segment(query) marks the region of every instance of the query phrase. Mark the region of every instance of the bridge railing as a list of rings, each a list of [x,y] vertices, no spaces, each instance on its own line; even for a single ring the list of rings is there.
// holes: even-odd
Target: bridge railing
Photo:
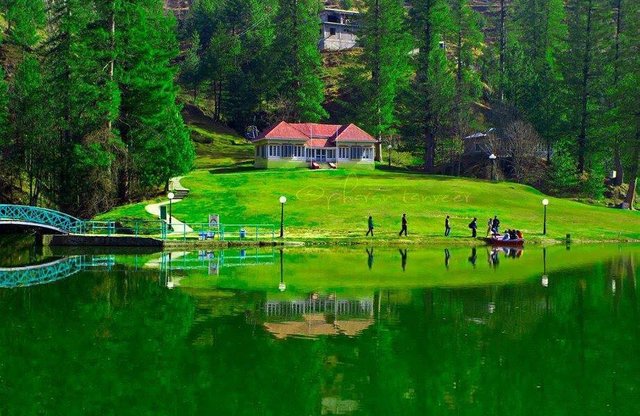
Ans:
[[[75,233],[82,229],[83,221],[72,216],[50,209],[32,206],[3,204],[0,204],[0,222],[20,222],[39,225],[49,228],[55,229],[65,233]]]

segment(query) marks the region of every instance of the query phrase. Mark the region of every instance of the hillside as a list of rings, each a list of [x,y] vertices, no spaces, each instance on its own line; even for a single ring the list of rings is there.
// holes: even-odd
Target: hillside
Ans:
[[[445,240],[441,236],[445,215],[451,215],[453,226],[452,240],[468,241],[469,231],[467,225],[474,216],[478,217],[481,236],[488,218],[498,214],[506,228],[519,228],[531,239],[541,239],[542,223],[542,194],[533,188],[508,182],[494,183],[483,181],[379,170],[357,173],[344,170],[332,171],[239,171],[235,169],[196,170],[182,180],[182,184],[191,190],[189,197],[173,208],[174,215],[181,220],[193,223],[205,222],[209,214],[220,214],[222,223],[246,224],[261,223],[278,224],[280,211],[279,196],[284,194],[288,199],[285,210],[287,234],[290,239],[330,238],[354,241],[363,240],[368,213],[372,214],[376,224],[376,241],[398,241],[400,215],[406,212],[409,219],[409,241],[426,243]],[[549,239],[562,240],[568,232],[575,241],[640,240],[640,213],[607,209],[552,197],[549,209]],[[99,218],[135,217],[150,219],[144,211],[144,203],[119,208]]]
[[[195,169],[204,169],[232,165],[244,162],[251,161],[253,156],[253,146],[244,138],[237,134],[234,130],[215,122],[198,108],[191,105],[185,105],[182,112],[183,117],[191,134],[196,149],[197,157],[195,161]]]

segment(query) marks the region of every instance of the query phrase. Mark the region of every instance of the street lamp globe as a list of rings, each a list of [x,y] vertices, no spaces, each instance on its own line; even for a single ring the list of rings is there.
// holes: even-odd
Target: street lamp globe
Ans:
[[[386,147],[390,150],[392,149],[392,145],[390,144]]]
[[[173,200],[175,197],[175,196],[174,192],[169,192],[167,195],[167,196],[169,200]]]
[[[285,196],[281,196],[279,199],[279,201],[281,204],[285,204],[287,202],[287,198]]]
[[[492,153],[489,157],[490,161],[491,159],[492,161],[497,159],[497,156],[496,155]]]
[[[279,284],[278,288],[280,292],[284,292],[286,289],[286,284],[283,282],[279,283]]]
[[[543,207],[544,206],[548,206],[549,204],[549,200],[545,198],[545,199],[542,200]]]

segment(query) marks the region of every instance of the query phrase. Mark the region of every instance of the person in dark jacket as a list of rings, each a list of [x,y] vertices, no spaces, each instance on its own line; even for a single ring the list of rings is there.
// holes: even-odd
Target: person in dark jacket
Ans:
[[[368,220],[368,230],[366,234],[367,237],[370,233],[372,237],[374,234],[374,224],[373,219],[371,215],[369,215]]]
[[[407,237],[407,221],[406,214],[407,213],[403,214],[401,222],[402,222],[402,226],[399,236],[402,236],[404,232],[405,237],[406,235]]]
[[[445,236],[449,236],[449,235],[451,231],[450,220],[450,216],[447,215],[445,221]]]
[[[472,231],[472,238],[476,238],[477,236],[477,229],[478,227],[477,222],[477,218],[474,217],[472,221],[469,225],[469,227]]]
[[[497,235],[497,234],[501,233],[499,231],[500,225],[500,221],[496,215],[493,220],[492,229],[493,229],[493,233]]]

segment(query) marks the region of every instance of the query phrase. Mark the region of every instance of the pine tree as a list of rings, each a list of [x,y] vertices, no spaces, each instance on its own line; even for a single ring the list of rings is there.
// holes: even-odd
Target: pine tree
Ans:
[[[411,39],[406,31],[405,11],[401,0],[367,0],[365,4],[366,10],[363,16],[359,36],[359,40],[364,50],[364,63],[369,81],[365,101],[360,107],[364,114],[365,126],[375,137],[380,137],[384,134],[389,134],[391,129],[396,125],[396,106],[399,84],[407,79],[409,70],[409,55],[411,48]]]
[[[611,39],[611,34],[607,29],[610,10],[607,0],[569,0],[567,4],[568,24],[569,35],[568,40],[569,49],[564,61],[564,70],[569,92],[569,117],[573,122],[571,126],[572,131],[576,138],[576,150],[579,172],[584,172],[588,169],[589,158],[597,146],[591,139],[594,113],[600,111],[599,107],[605,88],[602,82],[602,75],[607,58],[607,54],[602,52],[610,50],[606,42]]]
[[[470,7],[468,0],[450,0],[453,20],[453,44],[455,59],[456,84],[455,91],[455,131],[460,141],[468,131],[474,118],[473,105],[479,101],[482,94],[482,83],[480,75],[475,63],[478,56],[482,54],[483,44],[483,35],[479,28],[478,16]]]
[[[441,0],[423,0],[415,2],[411,17],[420,50],[417,59],[416,77],[414,82],[411,103],[408,107],[409,111],[412,115],[409,124],[416,129],[413,133],[421,136],[424,150],[424,170],[431,173],[435,166],[437,136],[449,120],[447,118],[454,106],[455,90],[455,83],[453,74],[445,52],[447,45],[444,34],[452,32],[452,24],[450,16],[450,11],[445,1]]]
[[[278,32],[273,51],[275,57],[279,64],[277,76],[280,81],[278,94],[281,105],[280,113],[285,118],[297,121],[306,121],[315,122],[328,116],[322,105],[324,98],[323,83],[321,79],[322,65],[320,53],[318,49],[319,9],[320,3],[316,0],[280,0],[277,21]]]
[[[191,38],[189,49],[186,51],[183,63],[182,62],[180,77],[182,84],[192,91],[194,105],[196,103],[199,85],[202,81],[202,77],[200,53],[201,46],[198,32],[193,32]]]
[[[629,189],[627,193],[626,204],[633,210],[636,200],[638,176],[640,169],[640,46],[640,5],[637,1],[623,0],[622,6],[624,19],[620,35],[620,57],[621,77],[618,85],[619,107],[619,123],[622,127],[621,135],[624,139],[623,144],[623,151],[629,155]]]
[[[30,205],[37,205],[42,190],[47,188],[50,181],[50,172],[56,162],[51,158],[56,153],[51,151],[55,145],[51,139],[52,126],[50,125],[49,110],[39,63],[35,57],[28,55],[22,61],[16,71],[12,85],[10,100],[10,108],[12,115],[11,135],[13,143],[12,147],[17,158],[16,165],[26,174],[29,198]]]
[[[56,180],[52,185],[53,196],[57,201],[60,209],[71,214],[90,216],[111,206],[113,198],[113,189],[110,172],[113,159],[110,147],[113,136],[108,127],[114,116],[114,97],[108,70],[110,59],[110,37],[107,27],[95,24],[100,18],[95,3],[77,0],[52,0],[49,5],[50,21],[48,27],[49,32],[45,50],[45,65],[52,121],[57,128],[54,133],[57,137],[56,156]],[[81,182],[76,178],[85,178]]]
[[[517,70],[511,71],[508,83],[521,85],[526,94],[518,106],[524,117],[530,121],[547,143],[547,158],[551,157],[551,146],[556,137],[560,136],[566,117],[566,107],[564,101],[565,88],[560,62],[561,57],[567,52],[566,40],[567,36],[566,17],[563,0],[513,0],[513,21],[510,33],[513,40],[517,42],[519,49],[520,66],[530,76],[525,76]]]
[[[236,64],[230,72],[229,81],[229,89],[234,92],[228,96],[226,100],[230,122],[235,128],[242,129],[249,125],[264,125],[269,123],[268,116],[269,109],[268,105],[278,93],[279,81],[274,75],[277,71],[277,62],[273,56],[274,41],[276,34],[276,29],[274,18],[277,11],[277,0],[244,0],[244,30],[238,37],[236,56]]]
[[[8,112],[8,86],[5,79],[5,74],[3,69],[0,65],[0,149],[4,148],[8,140],[9,123]]]
[[[42,28],[45,22],[45,8],[42,0],[6,0],[6,17],[8,29],[8,41],[21,47],[30,48],[36,44],[40,38],[39,30]]]
[[[177,90],[174,84],[175,71],[170,64],[178,52],[175,34],[175,19],[165,14],[161,3],[156,0],[127,0],[122,2],[117,15],[117,21],[122,22],[116,32],[117,45],[116,80],[122,93],[116,127],[127,150],[126,157],[119,176],[118,192],[121,199],[126,200],[137,194],[144,194],[151,188],[168,183],[170,178],[187,172],[192,166],[194,155],[193,146],[176,102]]]

